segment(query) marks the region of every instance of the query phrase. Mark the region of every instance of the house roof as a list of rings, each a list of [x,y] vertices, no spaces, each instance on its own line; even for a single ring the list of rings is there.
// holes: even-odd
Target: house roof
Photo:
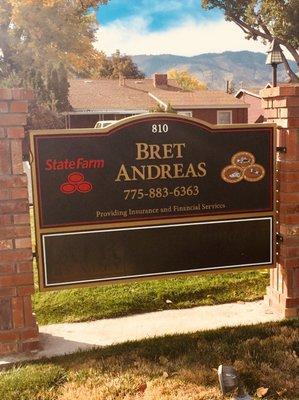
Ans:
[[[185,91],[178,87],[174,80],[168,80],[168,84],[163,86],[155,87],[152,79],[145,79],[141,80],[127,79],[121,84],[118,80],[104,79],[97,80],[77,79],[70,79],[69,100],[74,111],[114,111],[121,110],[126,111],[139,110],[144,112],[152,108],[156,107],[158,103],[165,105],[169,103],[176,109],[217,108],[240,108],[249,107],[243,101],[231,95],[221,91]]]
[[[242,101],[241,101],[232,95],[222,91],[209,90],[195,91],[184,91],[166,90],[162,88],[155,88],[150,91],[150,93],[152,96],[161,102],[165,104],[170,103],[174,108],[181,109],[181,108],[185,109],[189,108],[193,109],[200,108],[243,108],[248,106]]]
[[[134,83],[137,82],[136,80],[129,83],[127,79],[124,86],[120,86],[119,81],[107,79],[95,80],[73,79],[69,81],[70,85],[69,92],[69,100],[71,105],[74,110],[120,110],[147,110],[156,106],[156,102],[149,96],[144,83],[140,84]]]
[[[268,82],[263,88],[251,87],[253,88],[240,88],[235,95],[236,98],[241,98],[241,96],[245,93],[252,96],[259,98],[261,98],[260,93],[261,90],[272,87],[272,84]],[[287,84],[278,84],[281,86],[285,85]]]
[[[246,88],[242,88],[238,90],[238,91],[235,95],[236,98],[239,98],[245,93],[252,96],[259,98],[261,98],[259,93],[261,89],[259,88],[252,88],[244,89]]]

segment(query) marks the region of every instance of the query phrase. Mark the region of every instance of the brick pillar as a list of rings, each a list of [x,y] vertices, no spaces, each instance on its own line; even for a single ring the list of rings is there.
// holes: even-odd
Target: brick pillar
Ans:
[[[299,315],[299,84],[295,85],[289,84],[289,85],[261,90],[261,96],[267,122],[274,122],[278,125],[277,136],[277,146],[286,147],[286,153],[278,153],[278,223],[277,229],[282,238],[282,242],[280,242],[277,268],[271,271],[271,278],[265,299],[268,305],[280,312],[286,317],[294,317]]]
[[[26,114],[28,110],[28,100],[33,99],[33,92],[20,89],[0,89],[0,355],[31,350],[38,348],[38,330],[35,318],[32,313],[31,295],[34,291],[30,222],[27,185],[27,178],[23,171],[22,158],[22,140],[24,136],[24,126],[26,122]]]

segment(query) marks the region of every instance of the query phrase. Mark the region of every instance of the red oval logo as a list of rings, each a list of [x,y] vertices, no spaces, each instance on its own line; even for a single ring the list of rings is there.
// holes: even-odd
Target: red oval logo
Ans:
[[[77,190],[82,193],[86,193],[91,191],[93,187],[91,183],[87,182],[83,182],[81,183],[77,186]]]
[[[76,190],[76,186],[70,183],[63,183],[60,187],[60,191],[65,194],[71,194],[75,192]]]
[[[84,181],[84,176],[83,174],[78,172],[75,172],[68,175],[68,182],[75,184],[76,184],[80,183]]]

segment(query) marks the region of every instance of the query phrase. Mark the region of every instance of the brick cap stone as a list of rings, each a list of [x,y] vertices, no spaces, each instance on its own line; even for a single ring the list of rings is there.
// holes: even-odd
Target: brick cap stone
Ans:
[[[287,84],[280,86],[262,89],[259,93],[262,98],[284,97],[287,96],[299,96],[299,83],[291,84],[292,83],[288,84]]]

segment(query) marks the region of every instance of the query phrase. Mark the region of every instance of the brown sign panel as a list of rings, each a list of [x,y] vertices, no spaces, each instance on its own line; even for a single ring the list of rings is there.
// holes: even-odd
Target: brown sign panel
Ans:
[[[52,287],[110,280],[236,267],[252,265],[273,265],[273,246],[269,244],[269,230],[273,239],[274,195],[273,175],[274,167],[273,125],[210,126],[193,119],[166,114],[153,114],[145,116],[129,118],[104,130],[37,131],[32,133],[31,140],[34,164],[36,221],[42,270],[41,287]],[[218,261],[214,260],[213,246],[220,247],[219,237],[225,245],[226,252],[217,255]],[[263,240],[258,241],[252,227],[259,231],[259,226],[266,233]],[[199,248],[207,249],[204,257]],[[180,246],[173,246],[173,242],[179,242]],[[261,253],[259,246],[264,246]]]
[[[229,268],[252,267],[271,265],[273,261],[272,247],[273,223],[271,217],[207,222],[198,222],[100,230],[96,231],[58,234],[47,234],[43,235],[46,268],[45,269],[45,283],[47,287],[63,285],[67,282],[71,284],[119,280],[135,278],[189,273],[213,269],[218,270]]]

